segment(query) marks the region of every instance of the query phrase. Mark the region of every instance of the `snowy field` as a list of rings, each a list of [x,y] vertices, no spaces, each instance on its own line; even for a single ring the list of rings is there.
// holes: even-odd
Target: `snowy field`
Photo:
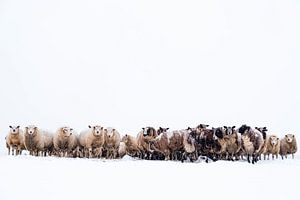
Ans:
[[[0,156],[0,200],[19,199],[41,200],[66,199],[154,199],[235,199],[239,200],[243,199],[248,200],[258,199],[287,200],[299,200],[300,196],[299,187],[300,157],[298,154],[295,159],[262,161],[255,165],[249,164],[246,162],[234,162],[220,161],[212,163],[184,163],[169,161],[152,161],[136,160],[129,157],[125,157],[121,160],[74,159],[47,157],[45,158],[26,156],[27,155],[15,157],[11,156]]]

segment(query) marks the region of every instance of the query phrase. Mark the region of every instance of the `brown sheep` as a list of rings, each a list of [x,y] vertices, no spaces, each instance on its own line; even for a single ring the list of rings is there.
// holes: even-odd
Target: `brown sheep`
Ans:
[[[292,154],[292,158],[294,159],[294,155],[297,151],[297,144],[295,135],[291,134],[286,134],[284,138],[280,140],[280,154],[282,158],[282,159],[287,158],[288,153],[289,154]]]
[[[173,160],[181,160],[182,155],[184,147],[183,144],[183,140],[184,132],[186,131],[180,130],[178,131],[173,131],[169,139],[169,146],[171,153],[170,159]]]
[[[118,156],[119,158],[123,158],[126,154],[126,144],[124,142],[120,142],[119,148],[118,151]]]
[[[26,149],[30,152],[30,155],[40,156],[39,155],[44,156],[42,155],[46,156],[47,154],[51,155],[53,148],[53,135],[50,133],[46,131],[42,130],[35,126],[32,125],[30,126],[25,127],[25,145]]]
[[[229,127],[231,126],[224,126],[225,132],[226,145],[226,149],[228,156],[227,160],[234,160],[233,158],[234,156],[237,161],[239,158],[239,153],[241,149],[241,137],[240,133],[239,133],[235,130],[235,126]]]
[[[195,139],[193,135],[191,134],[193,130],[189,129],[185,131],[183,137],[183,142],[184,152],[181,160],[182,162],[188,158],[189,158],[191,162],[196,161],[198,159],[198,155],[196,147]]]
[[[6,145],[8,149],[8,155],[10,155],[10,149],[12,153],[12,155],[21,155],[22,151],[23,150],[25,149],[24,140],[24,135],[22,129],[20,129],[20,126],[9,126],[10,129],[8,135],[5,137],[6,141]]]
[[[104,132],[103,127],[98,125],[94,126],[90,126],[89,124],[89,129],[81,132],[79,136],[79,144],[78,151],[82,150],[82,153],[84,157],[89,158],[96,157],[100,158],[102,155],[102,151],[105,140],[104,139]]]
[[[141,153],[140,155],[140,158],[145,159],[150,159],[151,157],[152,152],[153,152],[150,148],[150,141],[151,141],[155,138],[157,134],[155,129],[151,127],[145,127],[147,128],[142,128],[142,132],[141,130],[137,136],[138,149],[139,148]]]
[[[269,159],[269,154],[272,154],[272,159],[274,159],[275,155],[277,159],[278,157],[279,152],[280,154],[280,142],[279,138],[275,135],[271,135],[267,137],[264,145],[263,151],[264,157],[264,161],[266,158],[266,154],[268,157],[268,161]]]
[[[105,137],[104,147],[107,153],[106,154],[106,158],[109,159],[109,158],[114,159],[117,157],[118,150],[120,145],[120,135],[118,131],[115,129],[110,127],[105,129],[104,130],[104,139]]]
[[[222,159],[227,157],[227,141],[228,141],[226,137],[225,136],[225,131],[223,127],[218,127],[220,128],[212,128],[213,132],[214,145],[213,151],[216,157],[216,159]]]
[[[138,146],[138,142],[136,138],[130,135],[126,134],[125,135],[124,137],[123,135],[122,142],[124,142],[126,146],[126,154],[132,157],[139,157],[140,155],[140,150]]]
[[[163,155],[163,159],[168,160],[170,159],[170,151],[171,153],[169,146],[169,137],[171,134],[171,133],[166,131],[170,128],[167,128],[165,129],[160,127],[158,131],[159,135],[154,139],[150,141],[150,146],[151,150],[152,150],[156,153]]]
[[[56,132],[53,138],[53,141],[54,149],[60,157],[67,156],[73,156],[73,152],[77,147],[77,136],[73,129],[69,127],[60,127]]]

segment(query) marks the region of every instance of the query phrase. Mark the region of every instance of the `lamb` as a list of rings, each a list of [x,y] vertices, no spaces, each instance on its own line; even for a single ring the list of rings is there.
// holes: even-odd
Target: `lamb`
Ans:
[[[56,132],[53,138],[54,149],[60,157],[68,156],[72,156],[75,149],[77,149],[77,135],[75,131],[72,128],[68,127],[60,127]]]
[[[282,159],[287,158],[288,153],[289,154],[292,154],[292,158],[294,159],[294,155],[297,151],[297,143],[295,135],[291,134],[286,134],[280,141],[280,154],[282,158]]]
[[[141,153],[139,148],[138,146],[138,142],[136,138],[130,135],[127,134],[126,133],[124,137],[123,135],[122,141],[126,146],[126,154],[133,157],[139,157]]]
[[[8,155],[10,155],[10,149],[12,153],[12,155],[21,155],[22,151],[23,150],[25,149],[24,138],[24,134],[22,129],[20,129],[20,126],[9,126],[10,129],[9,132],[5,138],[6,140],[6,145],[8,149]]]
[[[279,152],[280,154],[280,142],[279,138],[275,135],[271,135],[267,137],[264,145],[263,151],[264,157],[264,161],[266,158],[266,154],[268,157],[268,161],[269,159],[269,154],[272,154],[272,159],[274,159],[275,155],[277,159],[278,157]]]
[[[246,156],[247,156],[247,160],[250,164],[250,157],[252,157],[252,164],[256,163],[258,160],[260,153],[261,149],[263,148],[264,142],[262,133],[260,131],[253,129],[249,126],[245,125],[242,125],[238,130],[238,131],[242,136],[242,147]]]
[[[104,136],[104,129],[102,126],[98,125],[93,126],[89,125],[88,128],[90,129],[81,132],[79,136],[79,149],[82,149],[83,153],[83,156],[87,158],[98,157],[99,159],[102,155],[103,146],[105,141]]]
[[[31,125],[26,127],[25,128],[25,145],[26,149],[30,152],[30,155],[40,156],[38,155],[45,156],[48,154],[49,155],[51,155],[53,148],[53,136],[51,133],[44,130],[42,130],[35,126]]]
[[[117,157],[117,153],[119,148],[121,138],[119,132],[115,129],[110,127],[105,129],[104,130],[104,134],[105,140],[104,147],[107,153],[106,154],[106,158],[109,159],[109,158],[114,159]]]

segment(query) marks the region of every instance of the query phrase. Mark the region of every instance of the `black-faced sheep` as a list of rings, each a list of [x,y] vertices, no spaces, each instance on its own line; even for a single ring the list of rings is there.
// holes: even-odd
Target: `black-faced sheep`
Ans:
[[[244,153],[247,157],[247,160],[249,163],[252,162],[253,164],[257,162],[260,155],[261,149],[263,148],[264,142],[263,136],[261,132],[257,130],[253,129],[249,126],[245,125],[242,125],[238,130],[238,131],[242,136],[242,146]],[[252,159],[252,161],[251,162],[250,160],[250,156]]]
[[[226,145],[226,149],[228,156],[227,160],[233,160],[234,156],[237,161],[239,159],[239,155],[241,150],[241,134],[239,133],[235,130],[235,126],[229,127],[231,126],[224,126],[225,135]]]
[[[12,155],[20,155],[25,148],[24,141],[24,135],[23,130],[19,127],[21,126],[9,126],[10,129],[9,132],[5,138],[6,138],[6,145],[8,149],[8,155],[10,155],[10,150],[12,153]]]
[[[81,132],[79,136],[79,143],[80,147],[83,151],[84,157],[90,158],[95,157],[96,157],[100,158],[102,155],[102,151],[105,140],[104,135],[104,128],[101,126],[97,125],[95,126],[89,126],[89,129]]]
[[[280,154],[283,160],[284,156],[286,159],[288,154],[292,154],[292,158],[294,158],[294,155],[297,151],[297,144],[295,135],[291,134],[286,134],[280,141]]]
[[[182,162],[188,158],[192,162],[196,161],[198,159],[198,155],[196,147],[195,139],[193,135],[191,134],[192,130],[188,128],[184,134],[183,137],[183,142],[184,152],[182,158]]]

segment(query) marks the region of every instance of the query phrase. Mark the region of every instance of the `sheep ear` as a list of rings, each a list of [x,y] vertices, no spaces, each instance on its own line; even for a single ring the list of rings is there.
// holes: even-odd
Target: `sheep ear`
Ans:
[[[285,137],[288,137],[286,134]]]
[[[293,135],[293,139],[295,136],[296,135]]]
[[[11,125],[8,127],[12,129],[12,126]]]
[[[226,129],[227,129],[227,126],[222,126]]]
[[[70,131],[73,131],[73,128],[70,128]]]
[[[125,138],[126,137],[129,135],[125,134]]]
[[[92,126],[90,125],[88,125],[88,128],[92,128]]]
[[[19,126],[15,127],[18,129],[21,127]]]
[[[233,126],[232,129],[235,129],[236,127],[237,126]]]
[[[103,128],[105,127],[101,127],[101,130],[105,129]]]
[[[115,132],[115,129],[112,129],[112,132]]]
[[[166,128],[166,130],[169,130],[169,128]]]

